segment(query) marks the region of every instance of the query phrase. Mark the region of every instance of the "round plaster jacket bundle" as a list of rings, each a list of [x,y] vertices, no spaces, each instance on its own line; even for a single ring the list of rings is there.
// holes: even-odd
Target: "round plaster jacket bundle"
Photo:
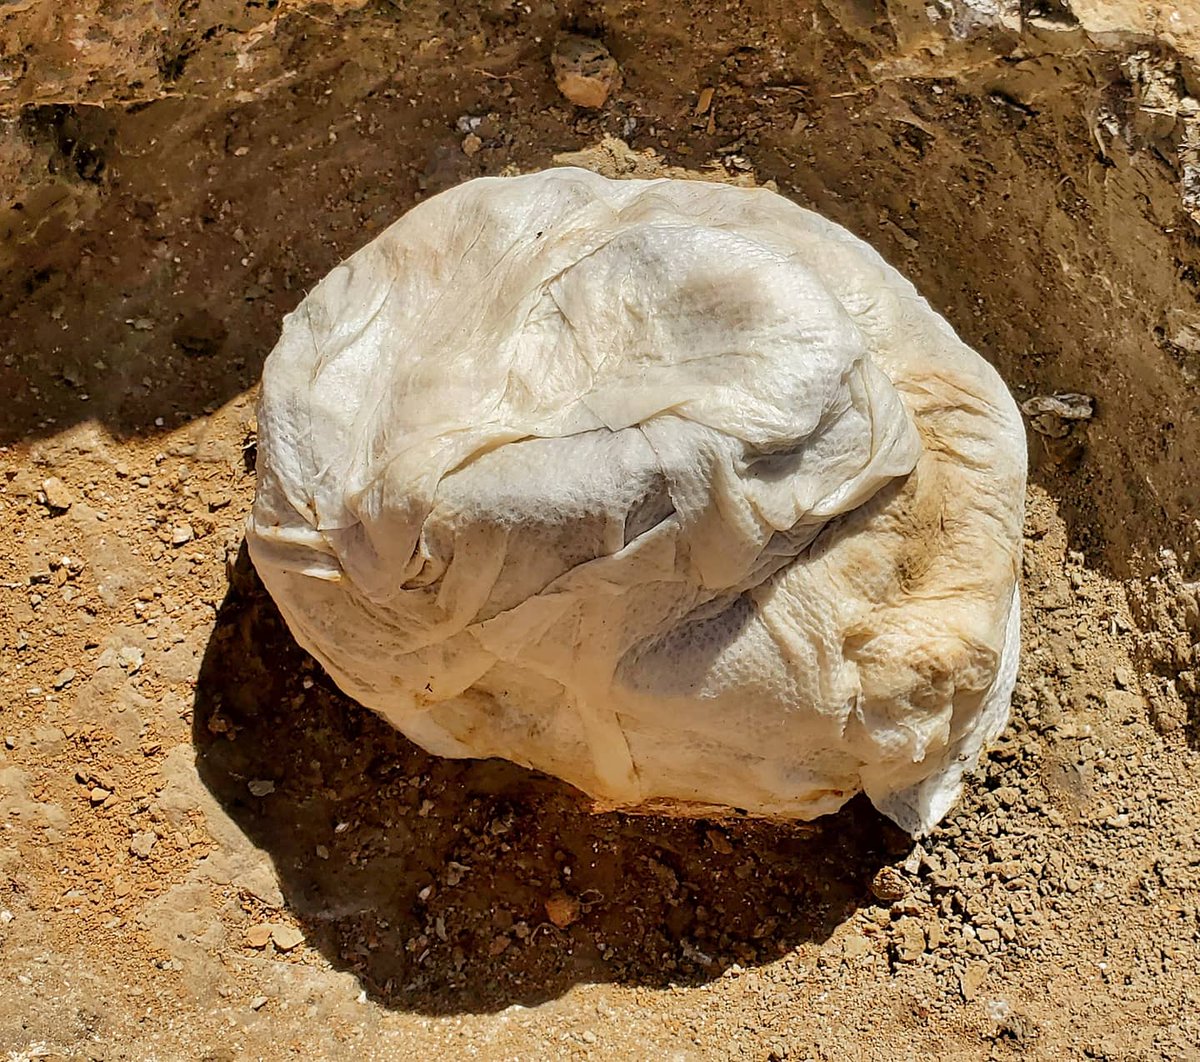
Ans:
[[[860,789],[908,832],[924,833],[948,810],[984,744],[1004,726],[1016,670],[1025,441],[1019,413],[1000,379],[876,252],[845,230],[771,192],[694,181],[615,181],[569,167],[516,178],[479,178],[423,203],[329,274],[289,318],[265,369],[259,419],[259,489],[247,533],[252,558],[294,634],[347,692],[437,755],[505,757],[564,778],[609,807],[808,818],[835,810]]]

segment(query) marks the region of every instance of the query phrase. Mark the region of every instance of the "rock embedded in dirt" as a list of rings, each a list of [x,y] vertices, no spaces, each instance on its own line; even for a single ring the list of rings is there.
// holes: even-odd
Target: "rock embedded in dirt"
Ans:
[[[274,925],[271,930],[271,938],[277,948],[281,951],[290,951],[300,945],[305,939],[304,934],[297,928],[285,925]]]
[[[245,934],[246,943],[251,947],[258,949],[264,948],[271,939],[272,935],[272,926],[268,924],[259,924],[249,928]]]
[[[135,674],[141,668],[144,661],[144,651],[135,646],[123,646],[118,653],[118,660],[130,675]]]
[[[1059,393],[1037,396],[1021,403],[1021,409],[1030,419],[1030,425],[1039,434],[1052,438],[1065,438],[1071,431],[1074,423],[1091,419],[1094,414],[1094,399],[1084,393]]]
[[[869,885],[871,893],[881,902],[890,903],[902,899],[909,891],[908,884],[903,875],[892,867],[885,866],[879,869],[873,876]]]
[[[731,855],[734,849],[727,837],[719,830],[711,829],[706,831],[706,837],[710,845],[718,854],[725,855]]]
[[[558,892],[551,896],[544,904],[547,916],[552,923],[559,928],[567,928],[579,919],[581,905],[577,899],[565,893]]]
[[[560,37],[555,46],[551,59],[557,87],[568,100],[580,107],[595,109],[603,107],[611,94],[620,88],[622,80],[619,66],[603,44],[591,38],[570,34]]]
[[[896,957],[902,962],[913,962],[924,953],[927,941],[924,929],[916,918],[903,918],[896,925],[896,937],[894,942]]]
[[[964,999],[969,1002],[976,998],[988,973],[988,966],[987,962],[973,961],[967,963],[960,977],[960,990]]]
[[[61,479],[57,477],[52,477],[45,480],[42,484],[42,489],[46,499],[46,504],[50,509],[58,511],[66,511],[72,506],[74,499],[70,491]]]

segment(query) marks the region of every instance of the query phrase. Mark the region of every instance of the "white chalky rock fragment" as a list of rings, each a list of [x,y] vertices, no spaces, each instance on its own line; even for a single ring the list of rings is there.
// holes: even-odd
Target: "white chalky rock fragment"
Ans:
[[[1000,379],[875,251],[843,229],[771,192],[689,181],[614,181],[570,167],[517,178],[475,180],[424,202],[335,270],[290,314],[264,372],[258,435],[259,490],[247,529],[251,556],[295,635],[347,692],[437,755],[508,758],[564,778],[609,807],[710,815],[732,807],[760,816],[810,818],[835,810],[860,789],[908,832],[924,833],[950,808],[982,746],[1004,726],[1016,669],[1025,440],[1020,414]]]

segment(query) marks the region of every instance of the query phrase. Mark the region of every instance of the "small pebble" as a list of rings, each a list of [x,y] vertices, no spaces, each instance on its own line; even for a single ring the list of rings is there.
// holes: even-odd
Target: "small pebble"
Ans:
[[[725,835],[721,832],[714,829],[706,830],[706,836],[711,846],[718,854],[727,855],[732,854],[733,850],[733,846]]]
[[[896,924],[897,936],[895,943],[896,956],[900,961],[910,962],[914,961],[924,953],[927,941],[924,929],[915,918],[903,918]]]
[[[870,890],[877,900],[887,903],[894,902],[904,897],[908,891],[908,882],[894,867],[884,866],[875,873],[870,882]]]
[[[43,481],[42,488],[45,495],[47,504],[52,510],[64,511],[70,508],[73,503],[73,497],[62,480],[56,477],[52,477]]]
[[[148,830],[134,834],[130,844],[130,852],[139,858],[144,859],[149,857],[157,841],[156,835]]]
[[[558,90],[571,102],[581,107],[593,109],[603,107],[610,94],[621,86],[621,77],[618,65],[604,45],[593,39],[577,35],[568,34],[561,37],[555,45],[551,60]]]
[[[566,928],[578,920],[581,908],[578,900],[564,893],[559,892],[551,896],[544,904],[547,916],[552,923],[559,928]]]
[[[305,936],[299,929],[284,925],[274,925],[271,930],[271,937],[276,947],[282,951],[290,951],[304,942]]]
[[[960,978],[960,990],[964,999],[969,1002],[975,999],[988,973],[988,965],[984,962],[974,961],[968,962]]]

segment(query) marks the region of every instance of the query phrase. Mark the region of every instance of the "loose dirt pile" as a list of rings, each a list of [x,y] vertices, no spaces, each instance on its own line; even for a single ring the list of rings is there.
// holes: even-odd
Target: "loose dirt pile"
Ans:
[[[476,1058],[1200,1058],[1200,697],[1196,376],[1200,369],[1200,77],[1200,26],[1185,13],[1080,0],[1044,4],[754,3],[689,9],[655,4],[196,3],[186,4],[10,3],[0,13],[0,321],[0,444],[0,1050],[13,1059]],[[344,698],[290,640],[239,547],[253,487],[253,386],[282,316],[327,269],[423,196],[470,176],[538,167],[577,151],[609,174],[696,171],[722,179],[766,182],[870,239],[1005,376],[1021,400],[1067,391],[1094,398],[1093,415],[1034,430],[1025,573],[1025,656],[1011,727],[946,825],[915,849],[860,800],[828,821],[796,827],[593,816],[568,788],[503,763],[435,761]],[[576,109],[558,93],[550,53],[563,30],[603,41],[620,69],[603,109]]]

